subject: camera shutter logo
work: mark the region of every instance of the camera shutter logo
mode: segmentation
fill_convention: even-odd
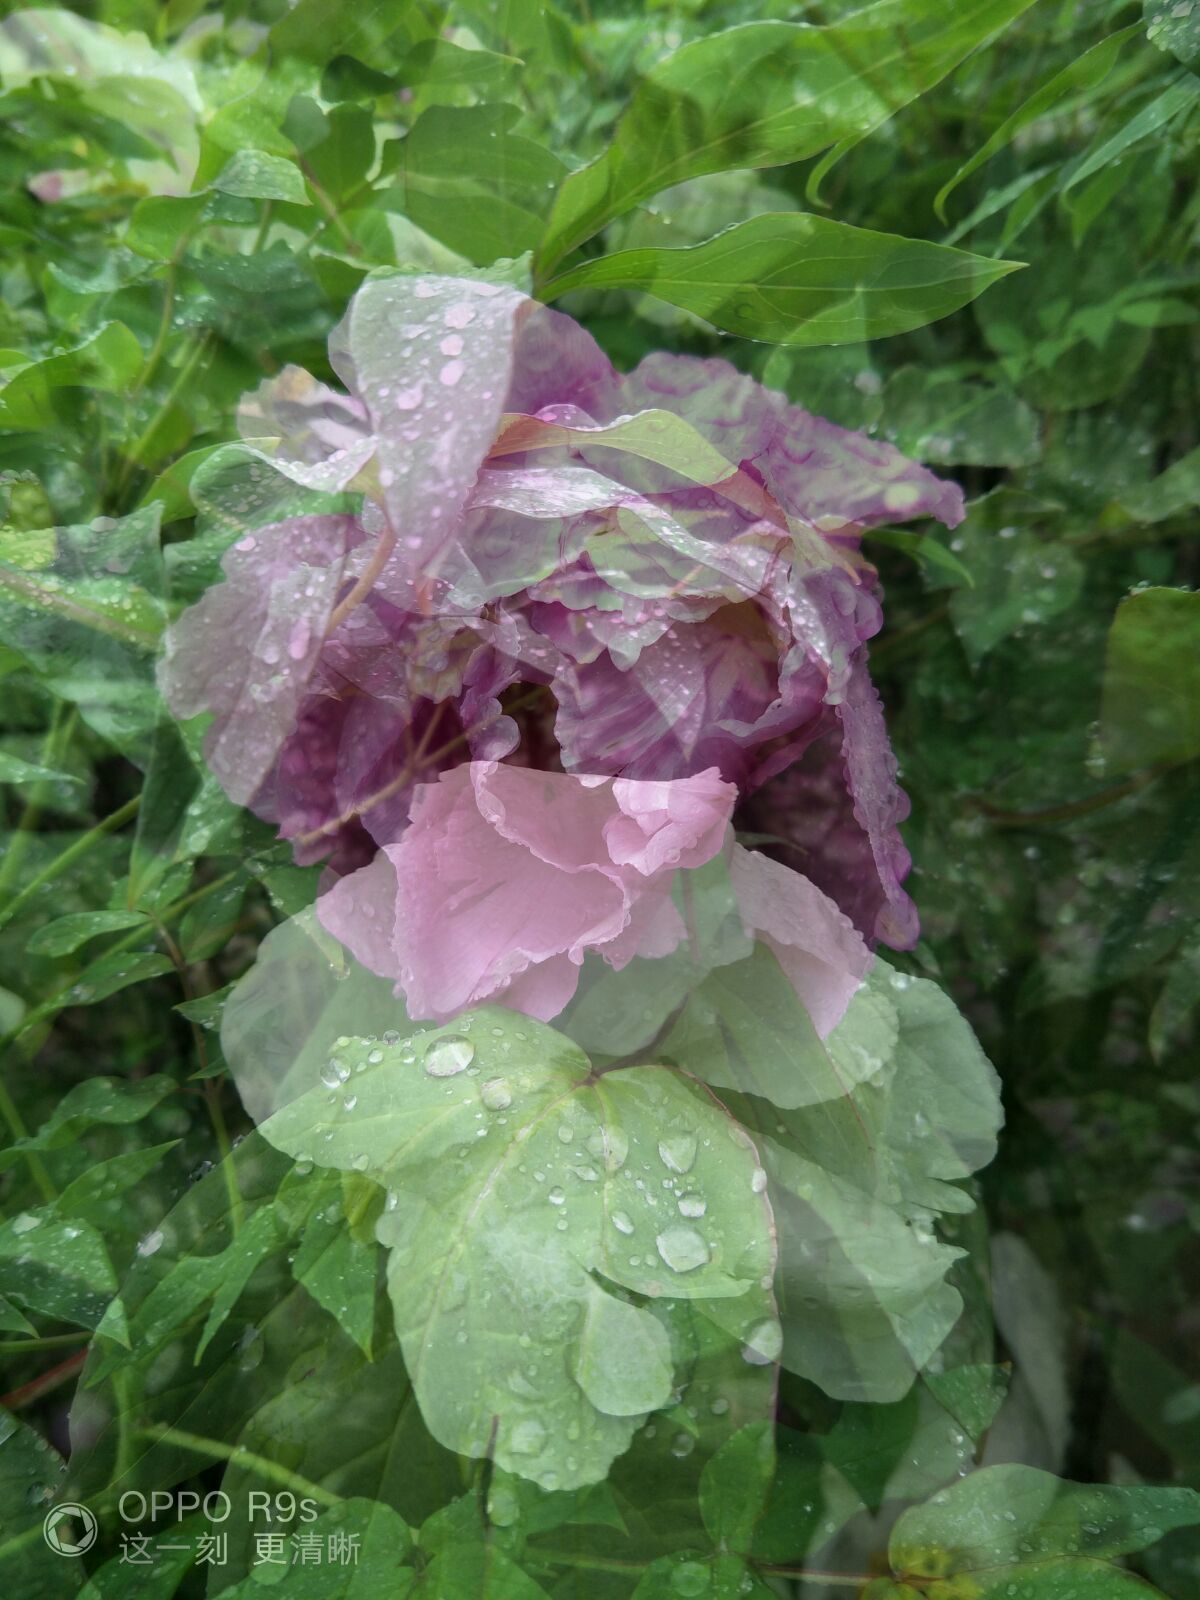
[[[43,1536],[48,1548],[65,1557],[80,1557],[91,1548],[98,1536],[98,1525],[96,1517],[87,1507],[77,1503],[66,1502],[51,1509],[43,1521]]]

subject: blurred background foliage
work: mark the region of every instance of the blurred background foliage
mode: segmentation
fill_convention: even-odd
[[[626,368],[657,347],[718,354],[835,421],[886,438],[965,485],[970,515],[955,532],[882,530],[868,545],[886,586],[887,625],[871,656],[914,811],[906,830],[924,936],[904,965],[943,984],[970,1018],[1002,1078],[1009,1127],[983,1182],[996,1324],[1017,1379],[986,1452],[1092,1482],[1200,1484],[1198,1005],[1200,1001],[1200,543],[1199,4],[1133,0],[1034,0],[873,131],[757,171],[735,160],[644,198],[566,258],[576,284],[560,300]],[[8,1406],[59,1445],[80,1344],[160,1216],[246,1129],[212,1030],[222,996],[272,924],[309,902],[316,885],[262,825],[229,804],[157,704],[152,663],[168,610],[211,582],[221,543],[191,542],[191,473],[234,432],[238,398],[290,361],[330,378],[324,341],[351,293],[373,267],[483,265],[542,249],[543,285],[559,270],[543,243],[564,175],[608,146],[638,83],[694,41],[767,18],[753,0],[461,0],[450,6],[370,0],[98,0],[49,13],[7,11],[0,27],[0,654],[5,843],[0,875],[0,1025],[6,1052],[0,1323]],[[588,286],[588,261],[691,245],[756,217],[793,211],[1025,264],[954,313],[889,339],[808,346],[781,315],[775,338],[745,340],[642,286]],[[1144,1559],[1169,1594],[1200,1597],[1200,1539],[1183,1529]],[[68,1193],[79,1225],[42,1259],[21,1229],[24,1209]],[[917,1424],[884,1407],[864,1449],[881,1483]],[[769,20],[835,24],[858,9],[850,0],[794,0]],[[785,1386],[784,1407],[828,1433],[839,1408]],[[786,833],[787,794],[767,790],[744,820]]]

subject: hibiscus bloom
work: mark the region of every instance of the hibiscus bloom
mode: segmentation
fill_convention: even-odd
[[[244,407],[242,426],[277,473],[311,489],[362,493],[356,517],[297,517],[250,531],[225,557],[225,578],[170,630],[162,686],[179,715],[210,711],[209,759],[231,794],[277,822],[305,860],[330,852],[341,871],[402,836],[420,783],[466,760],[507,760],[655,782],[691,777],[712,768],[745,793],[782,771],[814,742],[838,743],[847,809],[863,838],[855,882],[830,886],[869,937],[911,944],[916,918],[900,884],[908,865],[896,828],[906,809],[867,668],[865,642],[881,625],[875,577],[859,550],[863,527],[917,515],[961,519],[961,494],[891,448],[820,420],[720,361],[652,355],[622,378],[582,328],[513,289],[468,279],[402,276],[366,282],[330,343],[344,395],[291,368]],[[520,749],[522,731],[554,719],[550,751]]]

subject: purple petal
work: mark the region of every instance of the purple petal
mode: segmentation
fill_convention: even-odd
[[[353,299],[343,336],[353,367],[354,388],[367,407],[378,439],[377,459],[381,498],[397,545],[377,584],[381,591],[397,599],[428,586],[429,580],[445,573],[460,532],[463,512],[485,456],[498,431],[512,371],[517,314],[528,298],[515,289],[472,280],[423,275],[368,280]]]
[[[769,447],[777,428],[783,401],[725,361],[664,353],[649,354],[622,382],[622,405],[629,412],[658,407],[683,417],[734,464],[753,460]]]
[[[247,534],[223,558],[224,581],[211,588],[169,628],[158,681],[175,715],[185,718],[210,710],[215,718],[206,738],[206,753],[214,772],[234,802],[248,804],[272,769],[293,726],[332,615],[356,528],[349,518],[327,517],[294,518]]]
[[[962,490],[906,458],[893,446],[836,425],[795,406],[785,408],[769,450],[757,461],[768,486],[789,514],[820,525],[854,524],[865,526],[932,515],[951,528],[963,520],[965,509]]]

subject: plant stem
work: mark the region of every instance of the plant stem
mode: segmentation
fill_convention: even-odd
[[[52,1336],[21,1338],[0,1341],[0,1354],[15,1354],[64,1347],[90,1340],[91,1334],[83,1330],[72,1333]]]
[[[0,930],[6,925],[39,889],[60,876],[77,860],[86,853],[97,840],[121,827],[137,813],[142,797],[138,795],[85,833],[51,862],[0,910]]]
[[[23,810],[14,835],[10,840],[4,857],[0,864],[0,891],[7,889],[27,851],[42,810],[41,800],[45,785],[39,782],[31,787],[29,799]],[[67,709],[64,701],[56,701],[51,720],[41,751],[41,766],[52,769],[56,768],[74,729],[78,714],[75,706]]]
[[[45,1373],[0,1398],[0,1404],[9,1410],[15,1410],[32,1403],[75,1377],[85,1363],[88,1353],[86,1349],[77,1352]]]
[[[0,1076],[0,1113],[8,1127],[15,1144],[28,1138],[28,1131],[18,1108],[11,1096],[2,1076]],[[53,1202],[57,1197],[57,1191],[39,1154],[31,1150],[22,1151],[36,1186],[46,1202]]]
[[[164,1425],[135,1430],[135,1438],[149,1442],[168,1444],[221,1460],[326,1506],[334,1506],[342,1502],[342,1497],[240,1445],[228,1445],[223,1442]]]

